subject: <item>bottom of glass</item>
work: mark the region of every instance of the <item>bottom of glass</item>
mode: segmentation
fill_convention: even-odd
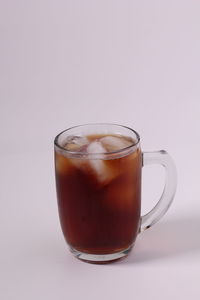
[[[77,250],[71,247],[70,246],[70,250],[75,257],[85,262],[97,264],[104,264],[113,262],[122,258],[123,258],[128,255],[131,250],[133,246],[132,244],[131,246],[121,251],[115,253],[109,254],[94,254],[84,253]]]

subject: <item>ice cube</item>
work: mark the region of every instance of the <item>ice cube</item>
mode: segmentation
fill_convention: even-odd
[[[87,148],[87,151],[90,155],[90,153],[93,154],[100,154],[100,156],[103,160],[104,156],[104,155],[102,154],[107,152],[106,150],[100,141],[94,141],[90,143]]]
[[[73,151],[79,151],[83,150],[81,148],[89,143],[88,139],[86,137],[82,136],[68,136],[66,140],[65,139],[64,147],[66,150]]]
[[[106,150],[101,143],[97,141],[92,141],[87,148],[87,152],[90,154],[98,154],[98,159],[92,159],[92,156],[91,159],[89,161],[91,167],[93,172],[94,172],[99,182],[103,182],[107,179],[108,173],[108,171],[105,164],[103,160],[104,158],[104,154],[102,154],[106,152]]]
[[[108,164],[108,160],[105,160],[105,154],[107,151],[99,140],[95,140],[87,145],[85,150],[85,154],[89,155],[85,160],[85,156],[82,157],[84,158],[71,158],[70,160],[72,164],[84,172],[86,175],[91,176],[95,179],[95,181],[101,185],[103,185],[107,184],[117,176],[119,172],[116,172],[115,168],[112,168],[112,164]]]
[[[125,139],[127,138],[114,136],[109,135],[101,138],[100,141],[105,149],[109,152],[120,150],[125,148],[131,145],[132,144],[131,140]]]
[[[105,168],[103,161],[104,157],[104,152],[106,152],[101,143],[97,141],[94,141],[90,143],[87,141],[88,144],[84,145],[79,149],[84,149],[84,152],[86,155],[91,154],[95,154],[95,155],[94,159],[92,156],[85,159],[85,157],[83,154],[82,158],[71,158],[71,161],[73,165],[74,165],[88,175],[92,173],[96,178],[99,181],[104,180]],[[84,144],[86,141],[83,140]]]

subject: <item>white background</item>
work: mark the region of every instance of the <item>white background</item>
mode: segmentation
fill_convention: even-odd
[[[0,198],[0,296],[1,300],[20,299],[68,299],[72,300],[85,299],[199,299],[200,293],[200,183],[199,178],[200,158],[200,2],[192,0],[146,1],[120,0],[47,0],[0,0],[0,144]],[[113,122],[130,126],[140,133],[143,150],[167,149],[176,162],[178,174],[178,190],[173,204],[167,214],[159,223],[138,237],[136,245],[129,257],[114,264],[100,266],[83,263],[75,259],[68,251],[61,232],[58,218],[54,178],[53,153],[53,138],[60,131],[70,126],[90,122]],[[156,202],[162,188],[163,178],[160,168],[148,167],[144,169],[143,200],[143,212],[148,211]]]

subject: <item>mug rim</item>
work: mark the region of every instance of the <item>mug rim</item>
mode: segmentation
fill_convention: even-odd
[[[130,127],[123,125],[115,123],[87,123],[83,124],[72,126],[64,130],[57,134],[54,140],[54,144],[56,148],[57,148],[62,152],[66,153],[70,156],[79,157],[95,157],[99,155],[102,156],[102,155],[106,156],[111,155],[116,155],[130,150],[134,147],[136,147],[139,145],[140,141],[140,135],[135,130]],[[116,126],[127,129],[133,133],[134,133],[136,137],[136,141],[134,142],[130,145],[126,147],[121,148],[117,150],[103,153],[97,153],[99,152],[91,153],[86,153],[83,151],[75,151],[69,150],[63,147],[58,141],[59,137],[64,133],[73,129],[79,128],[87,126]]]

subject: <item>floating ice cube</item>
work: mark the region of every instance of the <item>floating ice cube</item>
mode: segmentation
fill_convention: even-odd
[[[93,172],[94,172],[96,176],[98,181],[101,182],[105,181],[108,175],[107,169],[105,164],[103,160],[104,158],[104,154],[102,154],[106,152],[106,150],[101,143],[97,141],[93,141],[92,144],[91,142],[87,148],[87,152],[90,154],[98,154],[98,159],[90,159],[89,162]]]
[[[131,140],[129,140],[123,137],[112,136],[110,135],[111,136],[106,136],[100,139],[100,141],[105,149],[109,152],[116,151],[127,147],[131,145],[132,144]]]
[[[108,152],[106,150],[100,141],[94,141],[90,143],[87,148],[87,151],[90,155],[90,153],[93,154],[100,154],[100,158],[103,159],[104,159],[104,157],[103,153],[104,153]]]
[[[80,151],[82,147],[88,144],[89,142],[87,138],[83,136],[68,136],[66,140],[65,139],[64,148],[70,151]]]

